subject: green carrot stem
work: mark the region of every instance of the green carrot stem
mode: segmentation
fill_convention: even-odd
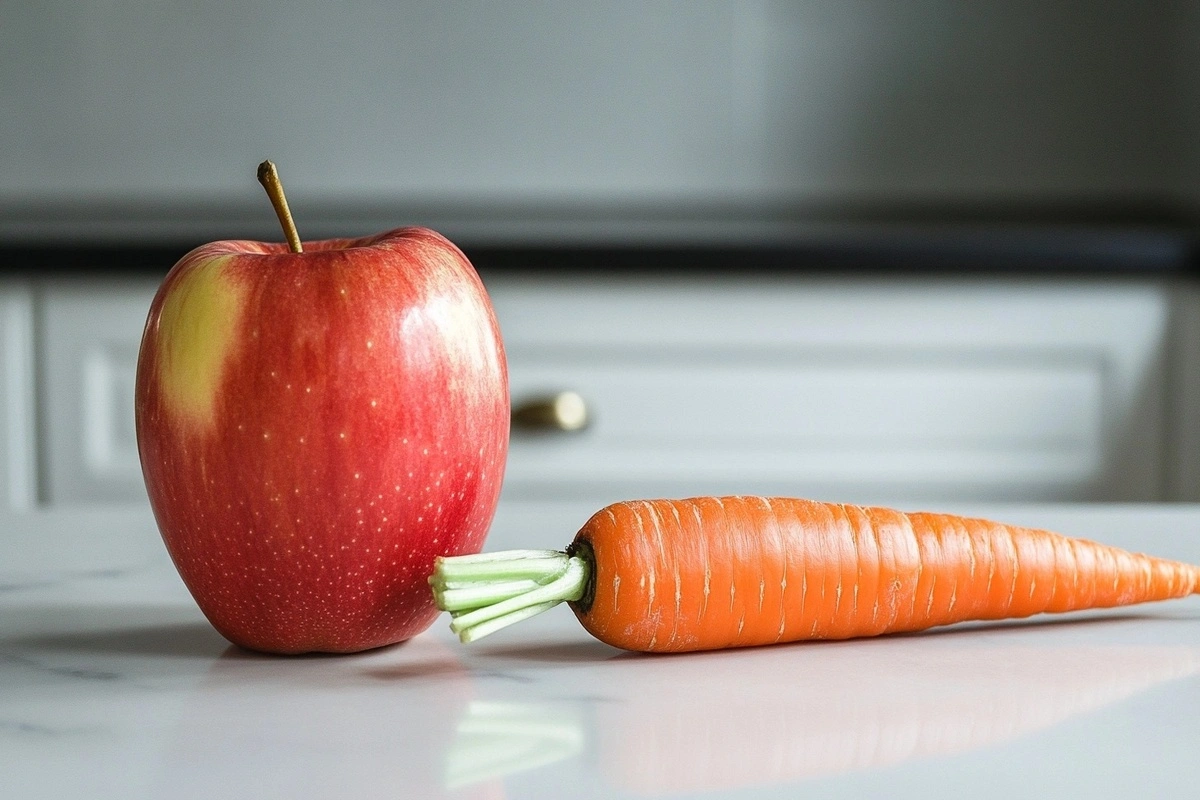
[[[511,625],[537,615],[558,605],[560,601],[548,601],[543,603],[535,604],[463,629],[459,634],[460,641],[464,643],[470,643]]]
[[[463,642],[474,641],[498,630],[547,610],[560,603],[578,600],[583,596],[591,574],[590,562],[579,556],[569,556],[566,552],[527,550],[452,557],[440,557],[435,560],[434,573],[429,580],[438,609],[452,612],[451,628]]]
[[[554,575],[563,569],[561,558],[520,558],[500,560],[489,562],[458,562],[451,558],[441,560],[440,578],[447,581],[464,580],[478,581],[483,580],[490,581],[511,580],[525,578],[536,580]]]
[[[515,549],[510,550],[486,552],[449,557],[444,557],[444,561],[449,561],[453,564],[468,564],[525,559],[547,559],[556,558],[562,555],[562,551],[547,549]]]
[[[448,587],[439,591],[435,587],[435,594],[439,608],[452,612],[472,609],[502,601],[537,588],[542,585],[533,580],[520,580],[493,584],[469,585],[458,587]]]

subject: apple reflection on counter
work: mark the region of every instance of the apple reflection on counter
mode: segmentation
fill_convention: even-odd
[[[903,640],[820,644],[671,656],[617,656],[604,664],[603,701],[577,701],[575,706],[508,700],[469,703],[447,755],[449,783],[460,787],[473,778],[462,766],[487,764],[474,778],[487,781],[533,769],[590,749],[606,781],[619,790],[650,796],[784,784],[972,751],[1002,744],[1119,702],[1162,683],[1200,673],[1200,650],[1186,647],[1118,645],[1057,646],[929,637],[918,644]]]
[[[504,786],[498,777],[477,772],[449,787],[444,762],[460,730],[456,724],[474,709],[479,687],[472,674],[457,657],[456,649],[427,636],[418,636],[397,650],[387,648],[353,656],[312,655],[281,659],[229,647],[202,676],[186,697],[163,747],[162,761],[151,797],[442,798],[449,800],[505,800]]]

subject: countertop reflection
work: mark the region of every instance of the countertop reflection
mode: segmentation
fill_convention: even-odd
[[[149,555],[91,569],[73,563],[0,570],[0,780],[6,797],[401,797],[408,798],[932,796],[968,791],[975,797],[1064,796],[1117,797],[1136,779],[1152,794],[1186,796],[1200,777],[1200,599],[1023,622],[969,625],[916,635],[669,656],[624,654],[588,638],[565,608],[465,648],[440,624],[409,643],[355,656],[275,658],[251,654],[226,644],[204,621],[164,557]],[[1169,541],[1173,557],[1200,556],[1200,508],[1172,515],[1183,538],[1150,541],[1147,550]],[[1113,509],[1111,524],[1125,527],[1149,520],[1145,509]],[[1060,530],[1070,511],[1047,511]]]

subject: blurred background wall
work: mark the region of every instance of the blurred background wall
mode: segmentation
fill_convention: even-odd
[[[0,203],[10,232],[36,234],[38,226],[63,225],[100,199],[148,217],[160,202],[228,208],[261,204],[251,171],[264,156],[279,162],[294,202],[335,209],[341,203],[548,210],[636,207],[651,214],[736,209],[824,212],[892,204],[1085,204],[1143,208],[1196,200],[1200,191],[1200,3],[1189,0],[1016,0],[985,2],[854,0],[707,2],[503,3],[363,0],[351,3],[263,0],[178,4],[141,0],[5,1],[0,28]]]
[[[1151,500],[1200,498],[1200,305],[1195,238],[1200,186],[1200,0],[993,0],[810,0],[557,2],[230,0],[193,4],[129,0],[0,0],[0,449],[9,507],[144,500],[132,423],[133,372],[145,311],[164,271],[188,248],[211,238],[281,238],[253,171],[264,157],[277,161],[305,238],[373,233],[403,224],[429,224],[462,245],[487,281],[505,332],[515,402],[570,389],[589,399],[595,422],[584,434],[514,436],[506,491],[523,498],[742,491],[810,494],[851,499]]]

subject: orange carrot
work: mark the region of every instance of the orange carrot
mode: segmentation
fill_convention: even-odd
[[[1050,532],[946,514],[915,513],[797,499],[738,496],[620,502],[600,510],[584,525],[566,551],[514,551],[437,559],[431,581],[439,608],[453,612],[452,629],[468,642],[567,600],[586,629],[603,642],[634,651],[690,651],[818,639],[841,639],[918,630],[970,620],[996,620],[1162,600],[1200,593],[1200,567],[1156,558]]]

